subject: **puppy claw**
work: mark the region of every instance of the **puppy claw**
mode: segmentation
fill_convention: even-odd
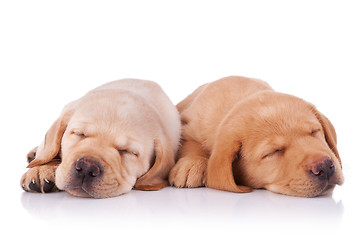
[[[55,184],[55,173],[57,166],[58,165],[41,165],[43,166],[39,166],[31,168],[24,174],[22,178],[20,183],[23,190],[27,192],[44,193],[54,192],[59,191]]]

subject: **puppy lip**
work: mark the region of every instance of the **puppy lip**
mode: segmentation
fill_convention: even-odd
[[[85,189],[87,188],[79,187],[69,187],[64,189],[66,192],[66,190],[70,190],[69,194],[76,196],[80,195],[84,197],[86,197],[83,195],[87,195],[89,197],[94,197],[94,195],[89,191]]]
[[[342,173],[340,172],[335,172],[334,176],[329,179],[328,181],[328,185],[337,185],[341,186],[344,182],[344,178]]]
[[[92,197],[93,197],[91,193],[91,191],[87,190],[86,185],[82,184],[84,183],[82,181],[81,184],[73,184],[69,183],[61,187],[61,191],[62,190],[68,191],[66,190],[74,191],[81,194],[85,194],[84,193]]]
[[[273,192],[287,195],[291,196],[300,197],[314,198],[315,197],[327,195],[332,193],[332,192],[338,183],[333,181],[338,180],[336,179],[332,181],[325,180],[327,181],[318,182],[317,186],[315,188],[303,189],[304,188],[299,189],[290,187],[291,186],[277,188],[270,184],[270,185],[265,186],[265,189],[269,190]]]
[[[323,185],[325,186],[319,189],[321,189],[318,194],[316,194],[312,197],[323,196],[330,195],[333,191],[337,184],[338,185],[339,185],[338,181],[333,181],[329,180],[331,181],[327,181],[325,185]]]
[[[319,196],[323,196],[330,195],[334,189],[336,185],[337,184],[329,184],[320,192],[321,193],[317,195],[314,197]]]

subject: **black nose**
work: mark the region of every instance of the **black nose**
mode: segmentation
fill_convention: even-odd
[[[333,175],[335,171],[335,167],[333,163],[330,159],[326,157],[326,158],[322,159],[324,160],[318,161],[312,164],[310,172],[320,180],[327,180]]]
[[[102,169],[100,164],[96,161],[86,157],[83,157],[78,159],[75,165],[75,172],[77,177],[80,178],[84,179],[84,181],[90,181],[97,177],[102,173]]]

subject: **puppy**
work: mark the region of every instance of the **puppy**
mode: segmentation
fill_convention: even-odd
[[[241,77],[227,77],[202,86],[177,105],[181,116],[182,126],[182,145],[179,155],[179,159],[170,173],[169,178],[170,183],[177,187],[195,187],[206,186],[211,188],[234,192],[248,192],[255,188],[264,188],[276,193],[304,197],[314,197],[332,192],[336,184],[343,184],[342,166],[336,144],[336,132],[331,122],[312,105],[299,98],[289,95],[276,92],[265,82],[258,80]]]
[[[174,158],[178,149],[181,127],[180,118],[176,108],[158,85],[154,82],[131,79],[126,79],[108,83],[91,91],[81,98],[66,105],[60,116],[49,129],[42,143],[28,154],[29,170],[22,176],[21,185],[25,191],[38,192],[50,192],[58,189],[65,190],[74,196],[99,198],[114,197],[128,192],[134,187],[141,190],[158,190],[168,185],[167,176],[175,162]]]

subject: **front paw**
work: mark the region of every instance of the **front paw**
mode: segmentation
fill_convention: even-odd
[[[33,161],[36,157],[37,148],[39,147],[36,147],[30,151],[27,155],[27,162],[29,163]]]
[[[170,184],[179,188],[183,188],[186,187],[190,188],[199,187],[205,186],[206,182],[206,178],[207,158],[201,158],[194,160],[186,157],[179,159],[179,160],[170,172],[169,176],[169,180]]]
[[[44,165],[31,168],[22,176],[21,181],[21,187],[22,187],[24,191],[30,192],[45,193],[54,192],[58,191],[58,189],[55,184],[55,172],[58,165],[59,164],[46,164],[48,165]]]

